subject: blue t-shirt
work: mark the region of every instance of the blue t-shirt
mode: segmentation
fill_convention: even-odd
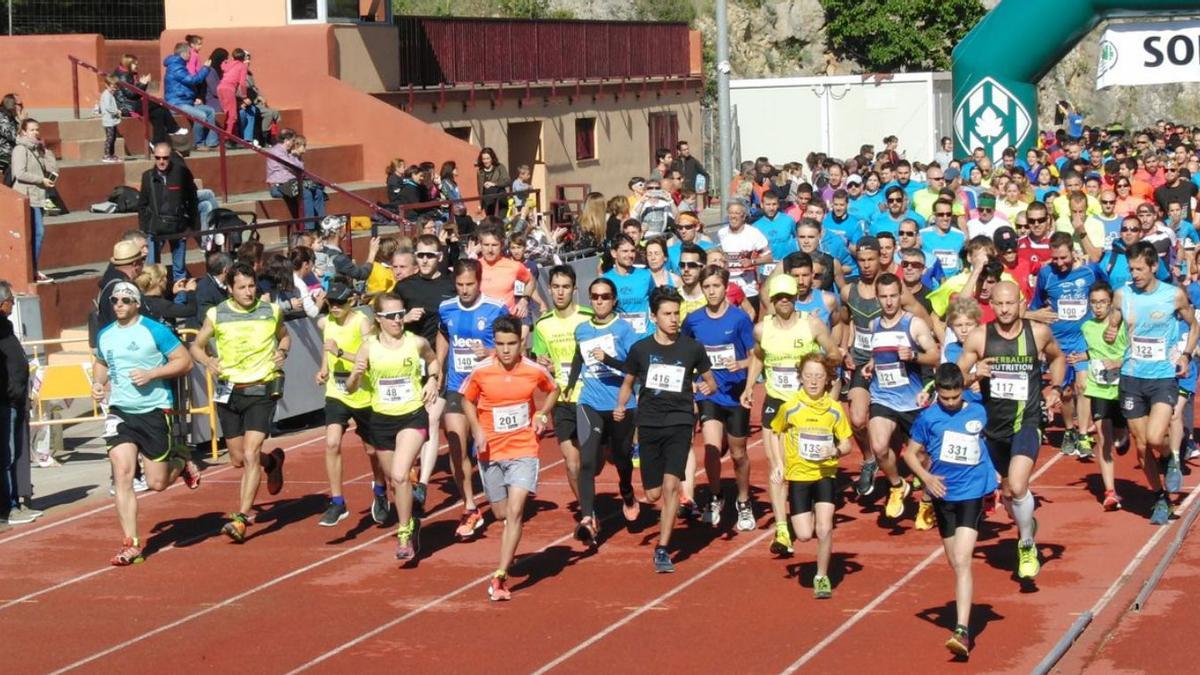
[[[704,347],[712,366],[711,371],[718,388],[710,397],[696,392],[696,400],[710,400],[721,407],[735,407],[740,405],[740,397],[746,385],[747,376],[745,368],[730,372],[726,365],[732,360],[743,361],[754,347],[753,322],[744,310],[730,305],[720,317],[714,318],[709,315],[707,308],[701,308],[687,314],[681,329],[683,335],[693,338]]]
[[[918,191],[926,187],[925,183],[913,180],[910,179],[907,184],[901,185],[898,180],[893,180],[882,187],[880,192],[886,194],[887,190],[893,186],[899,186],[903,188],[910,201]]]
[[[1087,263],[1070,270],[1064,274],[1059,272],[1053,264],[1043,265],[1039,270],[1030,305],[1031,310],[1048,307],[1056,312],[1059,319],[1050,325],[1053,335],[1066,353],[1083,352],[1087,349],[1082,332],[1082,325],[1093,316],[1088,299],[1091,286],[1098,280],[1107,280],[1107,276],[1097,264]]]
[[[866,227],[863,219],[849,212],[841,221],[837,220],[831,211],[824,218],[822,224],[823,232],[833,231],[842,235],[847,241],[856,242],[866,233]]]
[[[943,363],[956,363],[964,350],[962,343],[955,341],[946,344],[943,351]],[[963,396],[964,400],[971,403],[982,403],[982,394],[968,387],[964,389]]]
[[[147,370],[167,364],[167,355],[182,344],[168,326],[144,316],[138,316],[136,321],[128,326],[121,326],[116,320],[100,330],[96,339],[96,357],[108,366],[111,384],[110,405],[128,413],[142,413],[173,408],[173,399],[169,381],[156,379],[143,386],[136,386],[129,377],[133,369]]]
[[[1082,137],[1084,128],[1084,116],[1074,112],[1068,114],[1066,120],[1066,129],[1068,137],[1077,138]]]
[[[916,222],[918,229],[926,227],[926,220],[914,211],[910,210],[898,217],[894,219],[890,212],[884,212],[879,214],[871,220],[868,229],[868,234],[875,236],[884,231],[890,232],[894,237],[898,237],[899,228],[902,221],[910,219]]]
[[[778,211],[773,219],[768,219],[765,214],[753,223],[754,227],[758,228],[767,239],[773,259],[777,263],[783,260],[786,255],[799,250],[796,240],[796,221],[790,216],[782,211]],[[768,272],[763,272],[765,276]]]
[[[602,326],[598,326],[591,320],[579,324],[575,329],[575,339],[584,362],[579,379],[581,385],[578,402],[601,412],[613,411],[616,407],[618,394],[624,378],[624,373],[594,360],[590,353],[598,346],[618,361],[624,361],[630,348],[640,337],[627,321],[617,318]],[[626,410],[637,405],[636,392],[626,404]]]
[[[638,334],[644,336],[654,332],[654,326],[650,318],[649,294],[656,286],[650,271],[644,268],[633,268],[629,274],[620,274],[615,266],[603,274],[604,278],[610,279],[617,287],[617,311],[620,317],[628,321]]]
[[[1099,265],[1107,274],[1110,284],[1114,290],[1119,290],[1130,282],[1131,278],[1128,262],[1128,258],[1124,251],[1123,243],[1118,240],[1114,244],[1114,248],[1104,253]],[[1171,276],[1164,260],[1160,257],[1156,277],[1161,281],[1168,281]]]
[[[1103,252],[1111,249],[1113,242],[1119,238],[1120,234],[1120,229],[1125,216],[1116,215],[1111,219],[1106,219],[1101,215],[1097,215],[1096,218],[1104,225],[1105,237],[1103,244],[1100,248]]]
[[[934,256],[941,263],[941,267],[946,277],[951,277],[963,271],[963,265],[961,255],[966,243],[966,236],[959,228],[952,228],[943,234],[936,226],[929,226],[920,230],[921,244],[923,251]]]
[[[682,249],[682,242],[677,240],[667,248],[668,264],[668,268],[677,274],[681,273],[680,264]],[[716,246],[713,242],[706,240],[699,239],[695,242],[702,250],[706,251]],[[705,262],[702,258],[701,263]]]
[[[445,366],[447,391],[458,391],[466,377],[482,362],[475,357],[475,348],[481,346],[489,349],[494,347],[494,334],[492,326],[497,318],[509,314],[502,302],[481,295],[472,307],[464,307],[458,297],[449,298],[439,305],[439,329],[450,345]]]
[[[991,460],[983,433],[987,418],[983,405],[965,401],[959,410],[950,412],[937,402],[920,412],[909,434],[913,440],[923,445],[931,459],[930,473],[941,478],[946,488],[945,501],[959,501],[977,499],[991,494],[998,486],[995,469]]]
[[[870,222],[874,217],[880,213],[880,206],[884,201],[884,195],[882,191],[878,191],[873,194],[864,193],[857,198],[850,200],[848,206],[848,213],[853,217],[865,223]]]
[[[844,277],[848,280],[856,279],[860,273],[854,256],[850,251],[845,238],[838,233],[833,231],[823,230],[821,240],[819,244],[819,250],[829,255],[844,266]]]

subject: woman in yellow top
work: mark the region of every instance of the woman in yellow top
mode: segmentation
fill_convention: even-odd
[[[770,481],[778,486],[787,481],[790,505],[790,521],[798,539],[803,542],[811,539],[815,531],[818,541],[816,574],[813,581],[814,595],[818,600],[832,597],[832,587],[828,575],[828,567],[831,556],[838,458],[850,453],[852,432],[845,409],[829,393],[834,380],[836,363],[817,353],[808,353],[801,359],[799,365],[801,389],[789,398],[769,422],[771,429],[783,438],[782,444],[767,446],[771,468]],[[787,522],[777,521],[775,542],[783,552],[792,552]]]
[[[441,368],[434,351],[423,337],[404,330],[405,304],[400,296],[387,292],[375,297],[374,308],[379,328],[378,335],[364,339],[355,357],[355,364],[346,382],[346,391],[351,394],[357,391],[365,375],[371,395],[371,432],[380,463],[388,474],[393,488],[398,519],[396,559],[403,561],[414,559],[418,551],[419,522],[413,515],[412,484],[409,477],[413,463],[428,435],[429,421],[426,408],[436,401],[440,386]],[[422,385],[422,372],[428,375]]]

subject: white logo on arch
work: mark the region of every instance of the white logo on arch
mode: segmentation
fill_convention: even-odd
[[[1032,119],[1030,113],[1012,93],[991,77],[981,79],[960,104],[955,113],[954,120],[955,134],[962,145],[971,150],[981,146],[993,161],[999,161],[1003,150],[1008,146],[1018,147],[1024,142],[1032,130]]]

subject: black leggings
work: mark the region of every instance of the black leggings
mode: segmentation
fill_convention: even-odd
[[[581,461],[578,481],[580,510],[583,517],[593,514],[595,494],[595,477],[603,467],[604,458],[600,451],[601,444],[606,442],[619,477],[619,491],[622,499],[628,503],[635,497],[632,483],[633,469],[631,453],[632,440],[636,426],[635,412],[630,408],[622,421],[614,421],[612,411],[597,411],[584,404],[577,404],[577,431]]]

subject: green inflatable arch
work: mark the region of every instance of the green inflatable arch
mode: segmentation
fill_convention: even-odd
[[[1037,84],[1054,65],[1100,22],[1112,16],[1150,16],[1189,10],[1200,11],[1200,0],[1002,0],[952,51],[952,71],[954,94],[954,136],[957,156],[966,156],[976,147],[983,147],[995,161],[1006,146],[1015,146],[1021,154],[1036,143],[1037,119]]]

